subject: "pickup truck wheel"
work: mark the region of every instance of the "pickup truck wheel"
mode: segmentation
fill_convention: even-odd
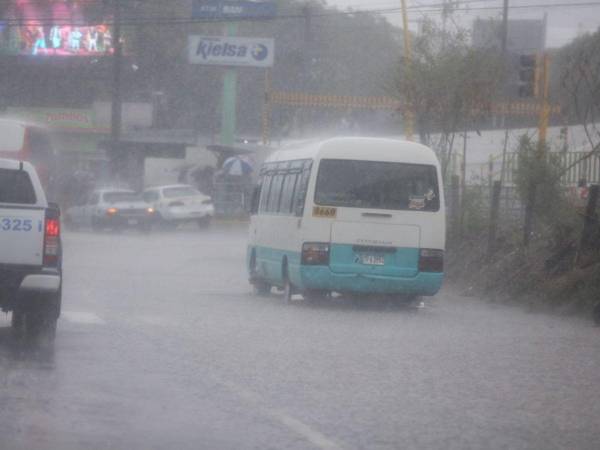
[[[24,327],[28,338],[43,338],[51,342],[55,339],[57,321],[60,314],[60,305],[61,301],[60,292],[48,298],[40,299],[41,301],[31,305],[24,313]]]
[[[11,326],[14,332],[19,334],[23,331],[24,321],[24,316],[23,312],[19,309],[15,309],[12,313],[11,320]]]
[[[47,310],[43,310],[41,311],[30,311],[25,314],[25,329],[28,338],[45,338],[53,342],[56,333],[57,321],[55,314]]]

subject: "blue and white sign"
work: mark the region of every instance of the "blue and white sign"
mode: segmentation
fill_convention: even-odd
[[[195,19],[238,19],[261,18],[272,18],[276,16],[277,10],[277,5],[273,2],[252,1],[244,0],[239,1],[221,0],[193,0],[192,17]]]
[[[195,36],[189,36],[189,50],[188,59],[191,64],[196,64],[230,66],[263,67],[272,67],[274,60],[274,40],[269,38],[255,38],[212,36]]]

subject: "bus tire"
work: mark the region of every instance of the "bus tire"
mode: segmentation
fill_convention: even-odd
[[[287,259],[284,259],[282,268],[283,284],[283,300],[285,304],[291,304],[292,300],[293,293],[293,286],[289,277],[289,273],[288,268]]]
[[[288,277],[287,276],[284,280],[283,299],[285,304],[291,304],[292,300],[293,291],[293,287]]]
[[[263,280],[258,279],[252,282],[252,284],[254,293],[259,296],[266,296],[270,294],[271,290],[271,285]]]
[[[272,286],[262,278],[258,274],[256,260],[256,254],[255,250],[252,250],[249,263],[249,267],[250,283],[252,284],[254,293],[256,295],[262,296],[266,296],[270,294]]]
[[[312,303],[316,303],[316,304],[324,302],[330,298],[330,292],[321,290],[307,290],[302,293],[303,297],[307,302]]]

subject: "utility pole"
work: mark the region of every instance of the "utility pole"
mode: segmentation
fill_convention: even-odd
[[[121,22],[122,17],[121,0],[114,0],[114,22],[113,39],[114,45],[113,68],[112,94],[111,105],[111,144],[110,142],[111,161],[113,168],[112,173],[117,175],[122,171],[123,157],[123,153],[120,142],[122,127],[122,90],[121,86],[122,72],[122,61]]]
[[[406,4],[406,0],[401,0],[403,25],[404,56],[404,63],[406,66],[406,74],[411,77],[412,56],[410,34],[408,28],[408,21]],[[404,108],[404,118],[405,136],[407,140],[412,141],[413,139],[414,117],[412,107],[410,104],[406,104]]]
[[[549,75],[550,63],[549,57],[546,52],[542,57],[537,58],[536,67],[536,73],[539,73],[539,78],[536,77],[536,84],[540,99],[540,114],[538,128],[538,144],[536,154],[537,163],[541,165],[546,163],[546,141],[550,110],[548,101],[550,74]],[[532,179],[530,183],[525,213],[524,236],[524,246],[528,246],[531,233],[533,229],[533,219],[536,201],[537,181]]]
[[[502,27],[501,42],[501,48],[503,56],[507,55],[506,54],[507,47],[508,27],[508,18],[509,4],[509,0],[504,0],[503,7]]]
[[[271,69],[267,68],[265,72],[265,90],[263,106],[262,119],[262,137],[263,145],[267,146],[270,142],[270,131],[272,110],[271,97],[271,93],[272,89],[271,86],[272,82],[271,75]]]
[[[237,68],[227,67],[223,79],[222,109],[220,141],[221,145],[233,146],[235,142],[235,138],[237,123]],[[233,37],[237,35],[238,29],[238,24],[233,22],[225,24],[225,32],[226,36]]]
[[[541,69],[539,81],[536,83],[540,92],[540,102],[541,106],[540,111],[539,127],[538,128],[539,138],[538,157],[541,158],[545,157],[545,150],[550,110],[548,99],[549,95],[550,73],[549,75],[550,61],[548,54],[546,52],[538,63],[538,67]]]

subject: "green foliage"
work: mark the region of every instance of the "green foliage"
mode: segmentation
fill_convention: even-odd
[[[480,236],[486,234],[489,227],[489,197],[489,190],[484,188],[481,184],[477,185],[467,186],[463,201],[463,233],[467,236]]]
[[[532,141],[528,136],[524,135],[520,138],[517,150],[518,154],[518,162],[515,177],[515,181],[519,195],[523,204],[527,204],[530,189],[535,185],[535,205],[534,214],[541,222],[557,231],[563,232],[565,227],[569,228],[574,227],[577,218],[567,199],[566,192],[560,181],[560,176],[562,169],[560,162],[559,155],[549,152],[547,148],[540,148],[539,143]]]

